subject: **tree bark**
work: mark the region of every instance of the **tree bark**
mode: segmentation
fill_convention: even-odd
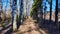
[[[59,31],[59,27],[58,18],[58,0],[56,0],[56,6],[55,17],[55,23],[57,30],[58,31]]]
[[[55,22],[57,25],[58,21],[58,0],[56,0],[56,6],[55,17]]]
[[[51,24],[52,13],[52,0],[51,0],[50,5],[50,22]]]
[[[17,0],[13,0],[12,3],[12,25],[13,31],[16,31],[17,29],[17,27],[16,22],[17,24],[16,19],[16,13],[15,15],[16,11],[15,13],[16,10]]]

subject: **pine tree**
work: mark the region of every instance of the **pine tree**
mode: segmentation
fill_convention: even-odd
[[[58,23],[58,0],[56,0],[56,6],[55,17],[55,23]]]
[[[50,21],[51,23],[52,13],[52,0],[51,0],[50,5]]]
[[[36,19],[38,18],[38,10],[41,10],[41,4],[42,4],[42,0],[33,0],[34,2],[32,6],[32,11],[31,11],[31,14],[34,14],[30,16],[34,16],[33,18],[35,17]],[[40,11],[41,12],[41,11]],[[41,13],[40,13],[41,14]]]

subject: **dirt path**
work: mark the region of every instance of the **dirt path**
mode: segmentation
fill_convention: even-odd
[[[17,32],[12,33],[14,34],[47,34],[44,30],[40,29],[37,24],[35,24],[33,19],[30,17],[27,19],[25,19],[27,20],[23,22],[23,25],[21,25]]]

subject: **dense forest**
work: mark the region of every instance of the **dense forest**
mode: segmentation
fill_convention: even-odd
[[[60,10],[59,10],[60,8],[59,7],[60,7],[60,1],[59,0],[6,0],[5,2],[6,2],[6,5],[4,5],[4,0],[0,0],[0,34],[60,34]],[[54,6],[53,4],[55,4]],[[5,6],[5,8],[3,8]],[[9,6],[10,8],[8,8]],[[54,3],[54,2],[56,2]],[[48,5],[50,5],[48,6]],[[48,7],[50,7],[48,8]],[[55,7],[55,8],[54,8]],[[54,9],[54,10],[53,10]]]

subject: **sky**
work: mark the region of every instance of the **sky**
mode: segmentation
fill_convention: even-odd
[[[56,1],[57,0],[52,0],[52,11],[55,11]],[[47,1],[46,4],[47,9],[45,10],[49,11],[50,9],[50,5]]]
[[[8,10],[10,8],[9,4],[10,6],[9,1],[10,0],[2,0],[3,4],[3,10],[5,10],[5,7],[6,5]]]
[[[2,0],[3,3],[3,11],[5,9],[5,7],[7,5],[7,9],[10,9],[10,6],[9,6],[10,4],[9,4],[9,0],[8,0],[8,3],[7,0]],[[56,4],[56,0],[52,0],[52,11],[55,11],[55,4]],[[50,5],[48,4],[48,2],[46,2],[47,9],[46,10],[49,11],[50,10]],[[59,1],[60,2],[60,0]],[[32,1],[32,2],[34,2]],[[60,5],[59,5],[60,6]],[[60,8],[60,7],[59,8]]]
[[[58,1],[59,5],[58,4],[59,7],[57,8],[60,8],[60,0],[58,0],[59,2]]]

